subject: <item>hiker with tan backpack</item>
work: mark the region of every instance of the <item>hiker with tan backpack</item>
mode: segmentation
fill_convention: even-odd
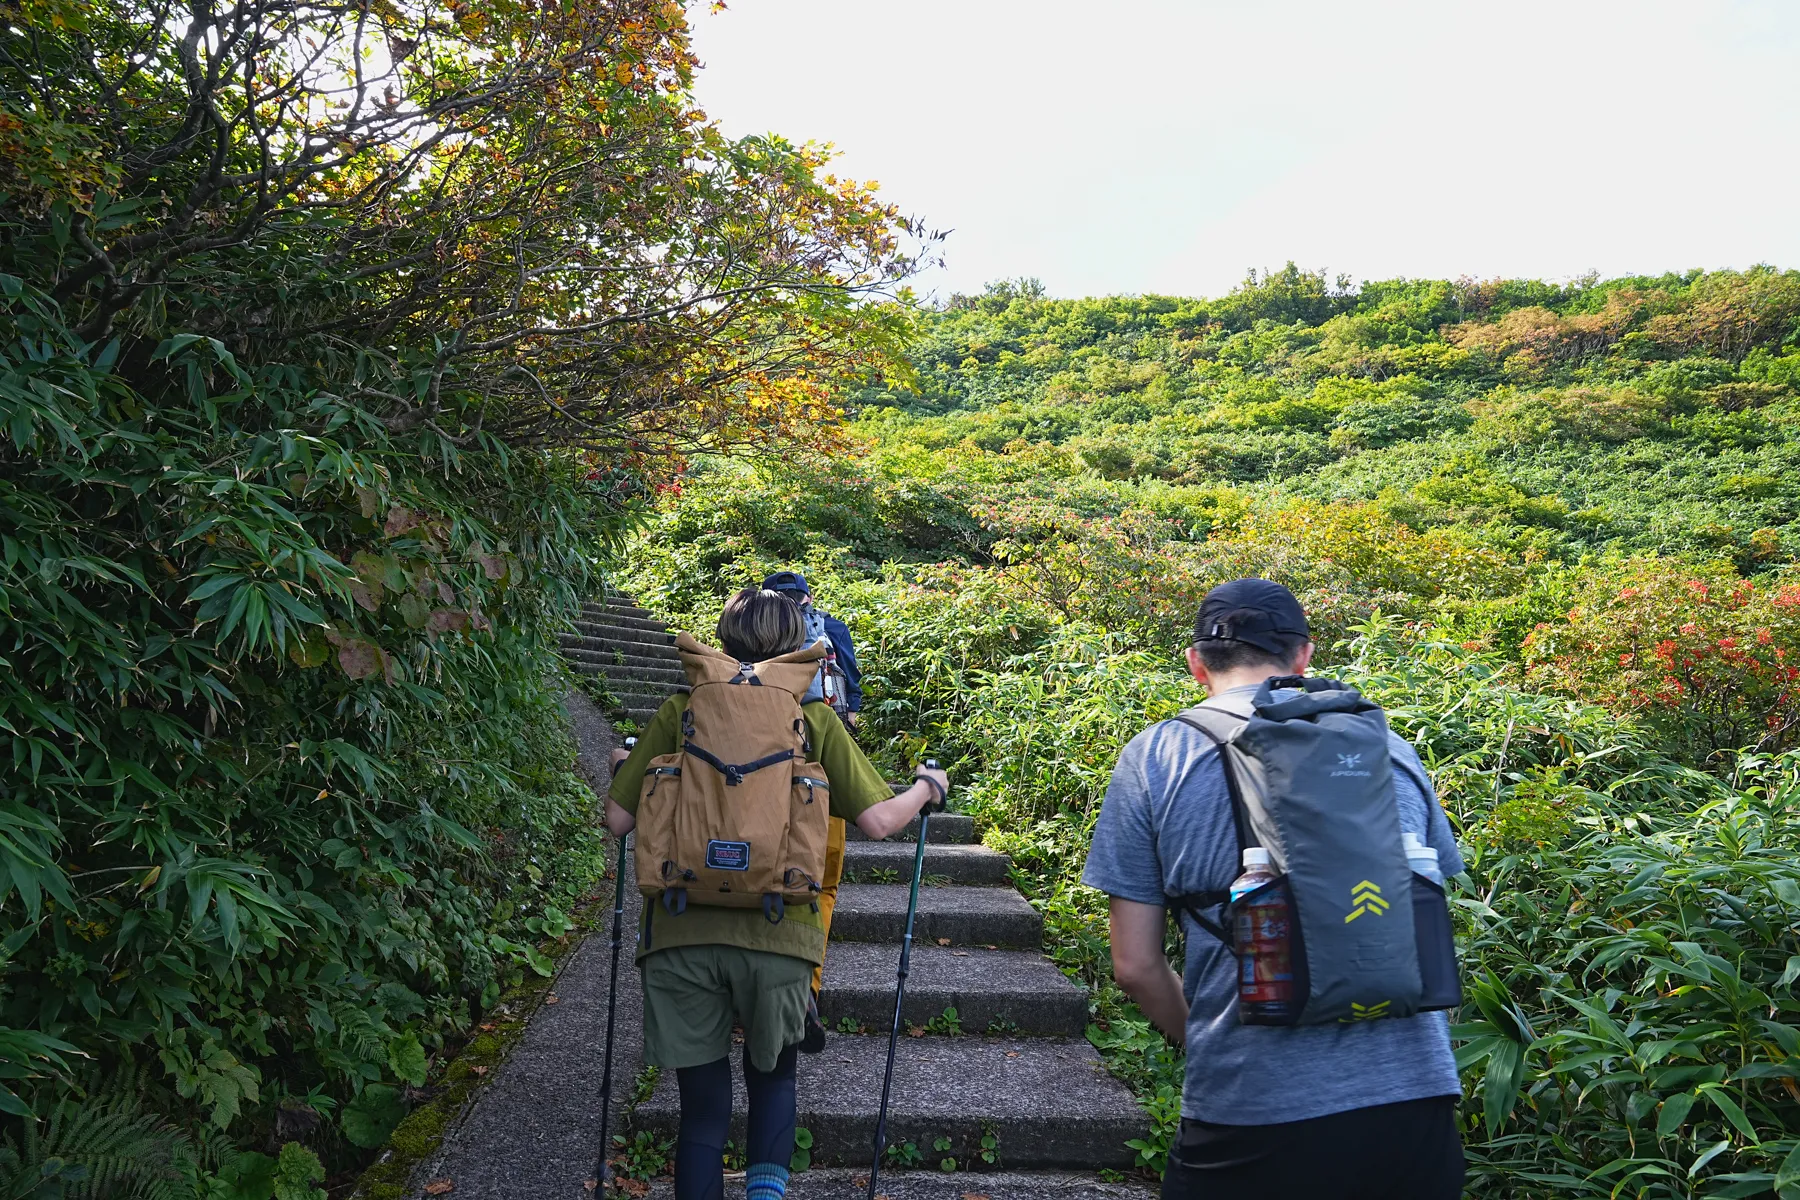
[[[895,796],[826,703],[804,701],[823,648],[805,644],[805,621],[798,605],[776,592],[749,587],[728,600],[718,624],[720,652],[683,633],[677,642],[692,691],[671,697],[651,720],[629,755],[618,751],[606,809],[609,830],[618,838],[636,830],[635,870],[644,902],[636,952],[644,991],[645,1064],[676,1071],[682,1115],[675,1160],[675,1200],[713,1200],[723,1194],[723,1152],[733,1106],[729,1056],[734,1023],[744,1030],[744,1073],[749,1099],[746,1200],[776,1200],[784,1196],[795,1131],[797,1051],[806,1031],[815,968],[823,962],[825,932],[816,902],[825,872],[828,817],[838,816],[877,840],[899,831],[928,805],[942,803],[949,783],[942,771],[920,767],[910,788]]]

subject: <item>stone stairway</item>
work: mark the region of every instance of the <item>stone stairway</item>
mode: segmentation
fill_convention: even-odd
[[[1140,1186],[1101,1184],[1093,1171],[1131,1166],[1136,1156],[1124,1143],[1148,1132],[1148,1121],[1125,1087],[1110,1076],[1086,1039],[1087,997],[1042,955],[1043,919],[1010,885],[1008,858],[977,843],[971,817],[947,812],[930,821],[911,969],[888,1119],[889,1147],[914,1147],[884,1165],[884,1191],[894,1197],[935,1195],[959,1179],[968,1186],[942,1194],[1149,1196]],[[832,1179],[832,1167],[865,1168],[870,1159],[919,823],[884,841],[870,841],[852,826],[826,966],[820,1013],[830,1032],[824,1053],[800,1058],[800,1125],[811,1132],[819,1195],[847,1193],[855,1178]],[[586,606],[562,648],[575,671],[602,677],[619,706],[612,713],[644,724],[685,679],[668,627],[626,597],[614,594]],[[673,1137],[680,1110],[672,1071],[632,1115],[633,1128]],[[745,1100],[738,1075],[733,1138],[743,1144]],[[997,1162],[981,1159],[983,1137],[998,1140]],[[953,1156],[959,1169],[946,1175],[940,1164]],[[909,1186],[902,1164],[921,1169]]]
[[[572,631],[561,635],[562,652],[576,673],[601,677],[618,706],[612,714],[630,717],[640,728],[646,724],[667,697],[687,683],[671,633],[665,625],[627,597],[611,593],[603,601],[586,603]]]
[[[955,1157],[964,1192],[984,1194],[979,1175],[961,1175],[969,1168],[1019,1170],[1125,1168],[1135,1160],[1125,1141],[1147,1133],[1147,1120],[1125,1087],[1110,1076],[1084,1036],[1087,1014],[1086,995],[1040,954],[1043,919],[1006,881],[1006,857],[974,843],[970,818],[946,813],[930,822],[911,970],[903,1008],[910,1030],[900,1038],[888,1123],[889,1146],[916,1148],[911,1164],[937,1173],[943,1158]],[[800,1058],[799,1124],[812,1133],[815,1163],[861,1167],[870,1161],[917,830],[916,825],[887,843],[862,840],[853,827],[826,965],[820,1013],[831,1031],[824,1053]],[[679,1112],[672,1072],[664,1075],[651,1098],[634,1113],[635,1127],[673,1135]],[[981,1139],[990,1132],[998,1138],[998,1164],[981,1161]],[[742,1143],[745,1104],[739,1079],[733,1135]]]

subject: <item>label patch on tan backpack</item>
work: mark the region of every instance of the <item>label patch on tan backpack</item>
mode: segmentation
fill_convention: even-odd
[[[750,862],[750,843],[745,841],[710,840],[707,844],[705,860],[708,868],[720,870],[748,871]]]

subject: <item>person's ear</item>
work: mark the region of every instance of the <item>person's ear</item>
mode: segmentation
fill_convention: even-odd
[[[1315,643],[1309,640],[1300,650],[1296,656],[1293,664],[1292,673],[1296,675],[1304,675],[1310,665],[1315,653],[1316,648]]]
[[[1210,692],[1211,688],[1210,675],[1197,649],[1191,645],[1186,649],[1186,659],[1189,672],[1195,681]]]

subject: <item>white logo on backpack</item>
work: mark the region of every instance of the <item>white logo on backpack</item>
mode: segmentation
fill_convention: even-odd
[[[1371,772],[1357,769],[1363,756],[1359,753],[1345,754],[1337,754],[1339,769],[1330,772],[1330,777],[1354,776],[1359,777],[1370,777]]]

